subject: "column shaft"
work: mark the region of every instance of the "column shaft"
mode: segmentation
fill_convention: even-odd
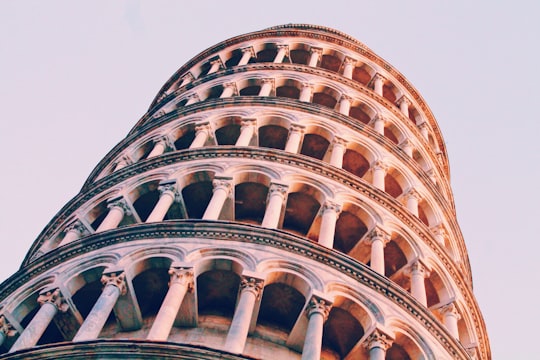
[[[310,102],[311,100],[312,91],[313,87],[309,84],[305,84],[302,88],[300,93],[299,100],[305,102]]]
[[[428,275],[427,270],[419,261],[413,263],[408,271],[410,275],[411,283],[411,295],[419,301],[422,305],[427,306],[427,298],[425,284],[425,277]]]
[[[386,351],[383,348],[379,347],[372,347],[369,352],[369,360],[385,360]]]
[[[263,79],[262,81],[262,85],[258,95],[261,96],[270,96],[273,86],[273,79]]]
[[[382,117],[378,116],[373,121],[373,127],[375,131],[379,134],[384,136],[385,122],[385,121]]]
[[[252,48],[243,48],[242,51],[242,56],[238,64],[238,66],[242,66],[248,64],[249,61],[253,55],[253,51]]]
[[[216,220],[218,219],[227,198],[230,192],[231,186],[231,180],[215,179],[213,183],[214,187],[213,195],[207,207],[203,216],[203,220]]]
[[[151,213],[147,218],[146,223],[162,221],[167,213],[171,206],[174,202],[176,195],[172,190],[168,190],[162,192],[158,201]]]
[[[175,320],[184,298],[189,289],[193,286],[193,274],[192,270],[173,268],[169,271],[171,278],[169,289],[156,317],[147,337],[148,340],[161,341],[166,341],[174,324]]]
[[[380,96],[383,96],[383,92],[384,82],[386,79],[379,74],[375,74],[374,79],[374,92]]]
[[[383,191],[385,191],[385,184],[386,168],[384,165],[376,163],[372,167],[372,177],[373,185],[377,188]]]
[[[276,63],[282,63],[287,52],[287,46],[285,45],[279,45],[278,47],[278,51],[275,57],[273,62]]]
[[[189,149],[193,149],[203,147],[206,143],[210,134],[210,131],[209,124],[201,124],[195,127],[196,134],[195,137],[190,146]]]
[[[13,345],[9,352],[14,352],[18,350],[35,346],[56,314],[58,310],[54,304],[47,302],[40,306],[39,310]]]
[[[308,66],[312,67],[316,67],[322,53],[322,49],[316,48],[312,48],[308,64]]]
[[[100,296],[94,305],[92,309],[86,318],[73,339],[74,342],[96,339],[101,331],[117,300],[121,294],[121,290],[116,286],[112,284],[108,284],[104,288]]]
[[[123,219],[124,215],[124,208],[115,205],[110,207],[109,211],[105,218],[99,226],[95,232],[99,232],[108,230],[116,228],[120,223]]]
[[[339,205],[331,202],[328,202],[323,205],[323,211],[321,225],[319,233],[319,244],[328,248],[333,248],[334,239],[336,226],[338,215],[341,209]]]
[[[303,132],[303,127],[297,126],[292,126],[290,129],[289,137],[286,144],[285,151],[287,152],[294,153],[298,153],[299,150]]]
[[[338,139],[334,142],[332,149],[331,157],[330,160],[330,164],[336,167],[341,168],[342,168],[343,163],[343,159],[345,152],[346,148],[344,140]]]
[[[153,148],[152,151],[148,154],[147,159],[149,159],[160,155],[164,153],[166,148],[166,144],[165,141],[159,141],[155,143]]]
[[[262,281],[257,279],[242,280],[242,290],[240,294],[240,298],[234,314],[233,320],[229,329],[224,348],[228,351],[237,354],[242,353],[246,342],[255,304],[261,289],[262,289]]]
[[[372,269],[382,275],[385,275],[385,271],[384,248],[384,241],[380,238],[373,238],[371,244],[371,259],[370,264]]]
[[[261,226],[267,228],[277,228],[280,220],[282,207],[287,190],[287,186],[279,184],[271,184],[269,191],[269,198],[268,203]]]
[[[245,121],[242,125],[240,134],[236,142],[235,146],[248,146],[250,143],[254,133],[255,128],[254,123],[254,121]]]
[[[354,67],[356,62],[355,60],[350,58],[346,58],[344,62],[344,65],[343,76],[349,79],[352,79]]]

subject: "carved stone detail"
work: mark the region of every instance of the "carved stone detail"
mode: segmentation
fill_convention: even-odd
[[[104,273],[101,278],[101,283],[105,286],[111,285],[116,287],[120,290],[120,294],[124,296],[127,292],[127,286],[125,280],[125,272],[121,271],[123,272],[114,272]]]
[[[44,291],[40,293],[38,297],[37,301],[42,307],[46,303],[52,304],[61,312],[65,312],[69,309],[69,305],[65,301],[65,300],[61,294],[59,288],[49,289]]]

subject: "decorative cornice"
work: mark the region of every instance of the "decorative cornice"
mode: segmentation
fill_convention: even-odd
[[[367,266],[343,254],[312,242],[304,238],[278,230],[267,229],[252,225],[221,221],[183,220],[163,223],[140,224],[135,226],[129,226],[93,235],[73,242],[47,253],[34,263],[24,268],[0,285],[0,301],[4,300],[8,295],[32,279],[66,261],[88,253],[114,245],[145,239],[151,240],[158,238],[203,238],[224,241],[243,242],[272,247],[311,259],[342,273],[386,297],[419,321],[454,357],[466,359],[466,351],[460,343],[452,337],[436,317],[405,290],[387,278],[380,275]],[[455,280],[462,292],[477,328],[478,337],[483,338],[479,327],[484,326],[478,307],[468,288],[464,287],[462,282]]]

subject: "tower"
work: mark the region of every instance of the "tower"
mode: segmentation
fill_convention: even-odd
[[[182,66],[161,89],[149,109],[129,133],[95,168],[79,193],[48,224],[29,251],[20,270],[0,286],[0,359],[83,358],[87,357],[149,359],[215,358],[352,359],[490,359],[489,344],[483,320],[472,291],[472,279],[465,245],[456,220],[445,148],[437,123],[421,96],[398,71],[354,38],[335,30],[317,26],[289,24],[235,37],[207,49]]]

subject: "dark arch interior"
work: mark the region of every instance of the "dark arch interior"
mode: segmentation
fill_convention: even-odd
[[[134,202],[133,201],[133,205],[142,222],[146,221],[148,217],[154,208],[157,203],[159,199],[159,192],[155,186],[153,190],[149,191],[142,195]]]
[[[355,67],[353,71],[353,77],[352,75],[353,80],[355,80],[365,85],[369,83],[371,79],[371,75],[362,67]]]
[[[182,134],[174,143],[176,150],[181,150],[189,148],[195,138],[196,132],[192,129],[190,129]]]
[[[366,174],[370,167],[370,165],[366,158],[361,154],[353,150],[347,149],[344,155],[342,168],[347,171],[361,178]]]
[[[240,277],[234,272],[222,270],[210,270],[200,275],[197,279],[198,309],[199,314],[224,316],[229,318],[233,316],[240,282]]]
[[[250,182],[246,182],[240,184],[235,187],[235,217],[237,221],[260,224],[263,219],[266,207],[266,200],[268,192],[268,188],[262,184]]]
[[[397,181],[391,175],[387,175],[385,178],[385,191],[393,197],[395,198],[399,197],[402,193],[403,191],[401,187]]]
[[[213,190],[213,186],[211,181],[202,181],[191,184],[187,186],[182,190],[182,194],[189,219],[200,219],[203,215],[210,200],[212,196]]]
[[[387,350],[386,355],[386,360],[411,360],[411,359],[407,353],[403,348],[403,347],[398,344],[395,343]]]
[[[335,56],[331,55],[323,55],[322,58],[321,62],[320,67],[331,71],[338,72],[341,65],[341,60]]]
[[[334,248],[347,254],[367,232],[367,226],[355,215],[347,211],[343,211],[339,216],[337,221],[334,242]]]
[[[285,85],[283,86],[277,87],[276,92],[276,96],[279,97],[283,97],[295,99],[299,99],[300,94],[300,90],[293,86],[289,86]]]
[[[302,49],[298,49],[296,50],[291,50],[290,53],[291,61],[294,63],[307,65],[309,61],[310,55],[309,51],[307,51]]]
[[[309,156],[317,159],[322,160],[329,146],[329,141],[323,137],[319,135],[315,134],[305,134],[304,138],[300,152],[301,154]]]
[[[337,100],[329,94],[321,92],[317,92],[319,93],[314,93],[313,96],[312,102],[332,109],[334,108],[337,102]]]
[[[133,279],[133,284],[134,290],[137,295],[137,299],[140,309],[142,317],[157,314],[159,309],[168,290],[168,280],[169,282],[168,268],[153,268],[142,272]]]
[[[274,326],[283,331],[290,332],[300,313],[305,303],[305,298],[299,291],[292,287],[282,283],[272,283],[264,288],[263,296],[261,302],[257,323],[263,325],[270,326]]]
[[[364,334],[364,329],[355,317],[353,317],[349,312],[337,307],[333,307],[330,312],[327,320],[324,325],[323,332],[323,349],[328,348],[337,353],[341,359],[346,356],[361,338]]]
[[[403,267],[407,264],[407,260],[403,252],[399,247],[396,242],[391,241],[384,247],[385,261],[385,275],[388,277],[392,276],[394,273]]]
[[[302,235],[306,235],[320,207],[319,202],[311,196],[300,192],[290,193],[288,197],[285,216],[283,224],[283,229],[289,230],[298,233]]]
[[[354,118],[360,121],[365,124],[369,123],[371,119],[369,115],[363,111],[363,109],[359,107],[351,107],[349,112],[349,116]]]
[[[215,134],[218,145],[235,145],[236,142],[240,134],[240,124],[230,124],[220,128],[216,130]]]
[[[286,145],[288,134],[288,130],[280,126],[274,125],[267,125],[259,128],[259,146],[264,147],[284,150]]]
[[[260,92],[261,87],[258,85],[252,85],[254,86],[249,86],[244,88],[240,90],[239,94],[243,96],[257,96]]]

